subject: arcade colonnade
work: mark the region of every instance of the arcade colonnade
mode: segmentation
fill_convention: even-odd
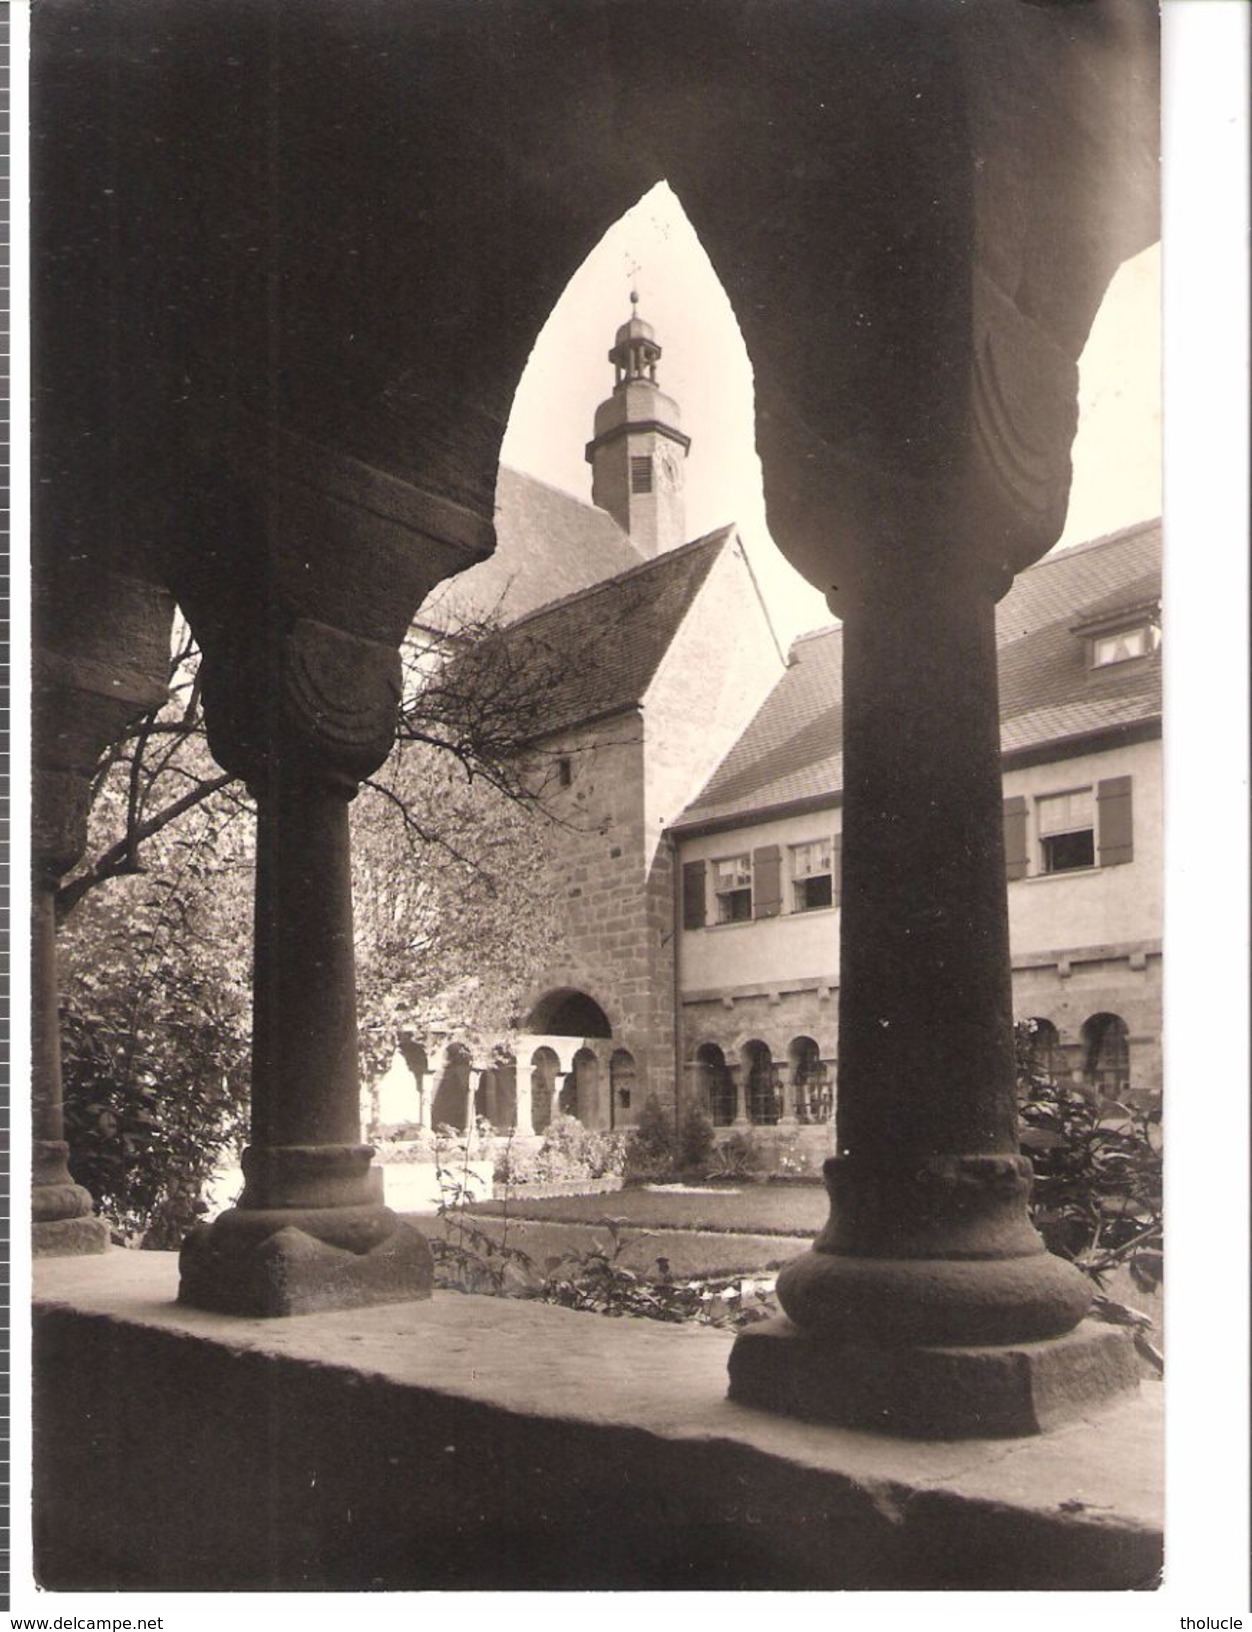
[[[820,1415],[902,1386],[901,1353],[1049,1342],[1088,1365],[1083,1277],[1045,1252],[1025,1213],[1029,1174],[1015,1134],[993,609],[1014,574],[1056,542],[1068,499],[1079,353],[1113,272],[1157,235],[1157,16],[1149,0],[973,0],[959,7],[635,4],[624,51],[620,6],[513,0],[462,8],[355,1],[304,9],[264,0],[93,8],[48,0],[32,14],[35,627],[36,1240],[83,1247],[86,1207],[68,1177],[60,1125],[50,890],[80,854],[89,775],[112,733],[160,690],[173,596],[199,640],[210,749],[258,802],[252,1126],[242,1201],[184,1247],[181,1299],[232,1314],[274,1314],[425,1295],[431,1276],[426,1244],[382,1205],[359,1123],[348,802],[392,744],[402,638],[433,585],[489,554],[499,443],[534,336],[601,231],[663,176],[679,196],[736,310],[755,375],[758,444],[772,536],[845,621],[845,795],[838,1122],[828,1230],[778,1283],[793,1327],[736,1346],[731,1391],[762,1404],[803,1395]]]
[[[490,1054],[484,1061],[459,1044],[431,1048],[409,1041],[402,1044],[398,1059],[377,1089],[377,1102],[366,1101],[366,1115],[383,1129],[412,1124],[429,1133],[446,1126],[464,1132],[482,1118],[494,1129],[526,1139],[543,1134],[557,1115],[573,1115],[590,1128],[632,1126],[639,1102],[639,1077],[634,1054],[612,1038],[522,1033],[513,1039],[513,1052],[499,1059]]]

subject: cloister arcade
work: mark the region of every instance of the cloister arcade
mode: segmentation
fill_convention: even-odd
[[[543,1134],[556,1115],[573,1115],[590,1128],[610,1128],[631,1123],[639,1107],[639,1076],[635,1054],[613,1037],[610,1020],[598,1002],[582,990],[563,988],[545,994],[530,1010],[523,1030],[476,1054],[462,1042],[420,1044],[410,1037],[400,1042],[397,1059],[378,1090],[376,1106],[366,1095],[366,1117],[380,1132],[410,1126],[430,1132],[445,1126],[462,1133],[480,1121],[524,1139]]]
[[[1074,1037],[1064,1036],[1049,1017],[1032,1017],[1033,1031],[1029,1042],[1028,1062],[1033,1072],[1047,1081],[1084,1085],[1106,1098],[1116,1098],[1128,1089],[1143,1086],[1135,1081],[1129,1026],[1122,1017],[1114,1013],[1100,1012],[1088,1016]]]
[[[53,890],[84,849],[85,791],[104,745],[161,695],[173,601],[183,608],[203,650],[204,704],[213,755],[258,802],[251,1144],[239,1204],[196,1231],[182,1249],[177,1307],[136,1362],[71,1308],[45,1306],[44,1544],[105,1561],[118,1584],[431,1578],[512,1533],[532,1581],[537,1557],[562,1584],[603,1584],[603,1539],[651,1561],[635,1585],[674,1585],[674,1554],[656,1543],[656,1513],[678,1492],[676,1527],[703,1525],[702,1498],[685,1469],[739,1432],[713,1417],[659,1458],[654,1412],[625,1479],[601,1441],[577,1468],[611,1473],[593,1524],[569,1520],[546,1532],[525,1494],[437,1459],[420,1489],[411,1472],[440,1426],[414,1430],[398,1473],[377,1452],[386,1418],[335,1405],[338,1365],[271,1368],[240,1350],[238,1317],[309,1315],[290,1341],[306,1342],[323,1313],[429,1299],[432,1262],[422,1235],[379,1203],[372,1149],[361,1138],[348,803],[394,742],[400,648],[417,607],[439,581],[490,555],[499,442],[535,335],[590,246],[648,186],[668,177],[723,281],[756,376],[757,439],[770,526],[780,548],[844,619],[844,820],[839,999],[838,1156],[826,1165],[832,1216],[777,1280],[789,1325],[735,1339],[729,1387],[740,1417],[778,1410],[948,1440],[986,1431],[987,1377],[1007,1353],[999,1434],[1038,1431],[1033,1387],[1046,1376],[1056,1411],[1087,1415],[1135,1385],[1126,1340],[1085,1320],[1093,1294],[1080,1272],[1045,1251],[1028,1213],[1015,1110],[993,606],[1061,534],[1071,480],[1078,358],[1110,278],[1158,234],[1157,9],[1148,0],[971,0],[960,6],[149,1],[138,7],[50,1],[33,9],[35,1215],[40,1250],[91,1251],[91,1203],[70,1180],[61,1112]],[[822,1556],[806,1583],[864,1556],[842,1531],[836,1548],[784,1500],[757,1502],[771,1564],[802,1544]],[[531,1033],[576,1101],[614,1081],[613,1053],[630,1040]],[[425,1305],[416,1314],[434,1335],[478,1319],[463,1342],[471,1360],[536,1312]],[[545,1491],[579,1496],[564,1424],[542,1441],[516,1431],[511,1464],[542,1467]],[[742,1061],[744,1107],[774,1115],[773,1047],[758,1036]],[[757,1449],[701,1581],[749,1530],[740,1490],[763,1466]],[[895,1513],[892,1562],[907,1554],[914,1521]],[[231,1412],[230,1389],[260,1378],[249,1411]],[[594,1558],[569,1566],[571,1537],[596,1538]],[[282,1488],[255,1458],[288,1456]],[[108,1424],[95,1369],[109,1369]]]
[[[833,1120],[835,1059],[823,1056],[815,1039],[801,1034],[780,1047],[757,1038],[748,1039],[728,1058],[723,1046],[711,1041],[700,1042],[686,1068],[688,1085],[686,1102],[706,1112],[716,1129],[737,1126],[826,1126]]]

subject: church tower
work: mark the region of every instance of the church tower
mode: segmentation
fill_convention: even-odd
[[[684,463],[691,440],[682,432],[679,406],[658,387],[655,366],[663,353],[652,328],[637,313],[638,294],[631,292],[632,315],[619,329],[608,357],[616,369],[613,394],[596,408],[593,440],[586,445],[586,457],[593,470],[592,501],[612,515],[644,556],[652,557],[685,542]]]

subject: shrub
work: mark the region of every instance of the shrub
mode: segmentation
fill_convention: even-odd
[[[1031,1204],[1032,1219],[1050,1250],[1072,1261],[1100,1285],[1108,1272],[1124,1264],[1141,1290],[1153,1290],[1162,1276],[1163,1183],[1159,1096],[1142,1096],[1128,1089],[1119,1102],[1102,1099],[1093,1091],[1071,1085],[1034,1082],[1021,1096],[1022,1146],[1036,1171]]]
[[[626,1175],[631,1178],[652,1179],[667,1177],[673,1172],[676,1158],[676,1141],[670,1119],[655,1095],[649,1095],[642,1110],[639,1122],[630,1136],[626,1154]]]
[[[588,1129],[574,1116],[562,1114],[550,1122],[538,1152],[516,1149],[511,1140],[496,1156],[494,1176],[502,1184],[593,1179],[623,1172],[629,1135],[614,1131]]]
[[[749,1178],[759,1170],[763,1162],[763,1155],[752,1132],[737,1130],[715,1146],[708,1176],[716,1178]]]
[[[533,1182],[539,1178],[538,1152],[516,1148],[510,1141],[495,1157],[493,1172],[494,1181],[498,1184],[513,1185]]]
[[[555,1180],[589,1177],[591,1172],[588,1156],[588,1131],[576,1117],[561,1113],[551,1121],[545,1131],[537,1162],[538,1177]]]
[[[714,1126],[706,1112],[699,1105],[691,1105],[684,1117],[679,1136],[678,1162],[681,1170],[703,1172],[707,1167],[712,1155],[716,1141]]]
[[[584,1157],[590,1177],[597,1178],[624,1173],[631,1136],[629,1132],[616,1132],[604,1130],[587,1130],[584,1148]]]

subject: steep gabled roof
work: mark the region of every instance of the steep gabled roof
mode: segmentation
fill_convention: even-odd
[[[539,480],[501,466],[496,491],[497,548],[491,557],[434,590],[419,614],[419,622],[442,629],[466,616],[495,617],[508,623],[539,608],[639,565],[642,557],[628,536],[607,512]]]
[[[521,617],[487,642],[482,658],[498,672],[508,672],[525,693],[542,687],[542,710],[536,716],[535,736],[552,734],[641,705],[653,678],[695,598],[720,555],[736,534],[729,526]]]
[[[1159,720],[1161,705],[1161,653],[1148,658],[1093,670],[1088,667],[1084,642],[1073,629],[1086,619],[1133,612],[1160,599],[1161,526],[1152,521],[1048,557],[1020,575],[997,609],[1002,747],[1006,755],[1109,729]],[[674,826],[679,830],[785,808],[809,800],[833,799],[842,789],[842,630],[834,625],[801,637],[792,646],[787,672],[702,791]]]

